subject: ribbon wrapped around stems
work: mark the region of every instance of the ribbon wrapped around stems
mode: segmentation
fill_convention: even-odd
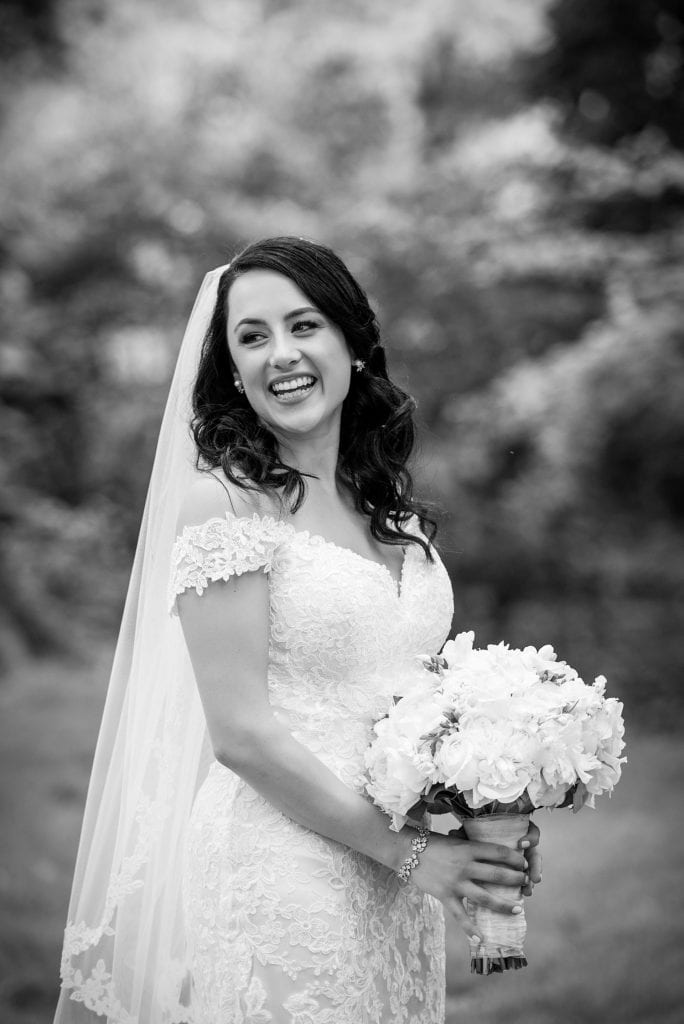
[[[474,904],[466,900],[466,910],[482,938],[482,942],[471,942],[471,972],[484,975],[524,967],[528,964],[523,949],[526,930],[525,912],[515,915],[502,913]],[[527,834],[530,814],[505,813],[501,814],[482,814],[463,820],[462,824],[468,838],[473,841],[490,842],[504,845],[512,849],[517,849],[519,841]],[[480,883],[488,891],[513,903],[520,900],[523,890],[493,883]]]

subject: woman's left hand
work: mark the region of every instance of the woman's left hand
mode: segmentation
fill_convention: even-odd
[[[526,872],[528,879],[527,883],[522,886],[522,895],[531,896],[535,885],[542,881],[542,857],[539,848],[540,830],[530,817],[527,834],[519,842],[518,847],[524,854],[526,862]],[[465,836],[463,828],[456,830],[452,830],[447,834],[461,838]]]
[[[527,873],[529,881],[522,888],[523,895],[531,896],[535,885],[542,881],[542,858],[539,848],[540,831],[536,824],[530,819],[527,834],[520,840],[519,847],[524,854],[527,864]]]

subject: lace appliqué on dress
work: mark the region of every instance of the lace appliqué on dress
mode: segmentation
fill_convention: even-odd
[[[211,581],[228,580],[231,576],[261,569],[265,573],[270,572],[275,548],[286,536],[295,531],[292,526],[268,516],[236,517],[227,512],[225,518],[215,517],[200,525],[186,526],[174,545],[171,561],[172,566],[169,587],[169,605],[172,613],[177,613],[176,598],[187,589],[194,589],[200,596]]]

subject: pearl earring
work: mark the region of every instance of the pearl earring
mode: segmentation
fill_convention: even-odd
[[[242,381],[239,377],[234,377],[234,385],[237,390],[240,394],[244,394],[245,388],[244,390],[244,385]]]
[[[352,361],[352,365],[356,371],[361,372],[365,367],[365,361],[359,359],[355,359],[357,360]]]

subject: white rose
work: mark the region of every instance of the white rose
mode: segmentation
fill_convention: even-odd
[[[467,738],[461,732],[455,732],[445,737],[438,745],[434,757],[435,768],[439,775],[439,780],[449,787],[465,792],[472,789],[477,780],[477,765],[476,754]]]

